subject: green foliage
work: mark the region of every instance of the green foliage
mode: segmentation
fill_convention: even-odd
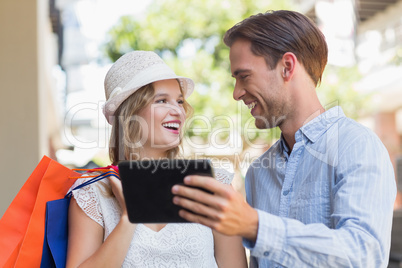
[[[396,50],[395,55],[391,61],[391,63],[392,63],[396,65],[401,65],[402,63],[402,47],[398,47]]]

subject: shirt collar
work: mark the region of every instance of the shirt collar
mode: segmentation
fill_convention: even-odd
[[[336,106],[314,118],[301,127],[295,134],[296,142],[300,141],[302,139],[301,135],[304,135],[309,141],[313,143],[317,141],[330,127],[340,119],[345,116],[341,107],[340,106]],[[282,151],[286,158],[289,154],[289,148],[286,143],[282,133],[281,132],[280,143],[279,141]]]
[[[282,151],[285,155],[285,157],[288,157],[290,149],[289,151],[289,148],[286,143],[282,133],[281,132],[280,140],[280,144]]]
[[[304,125],[299,129],[303,134],[305,136],[313,143],[317,141],[330,127],[340,119],[345,116],[341,107],[339,106],[335,106],[311,120]]]

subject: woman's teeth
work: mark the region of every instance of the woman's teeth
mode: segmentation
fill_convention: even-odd
[[[165,123],[161,125],[164,127],[173,129],[177,129],[179,128],[179,124],[177,123]]]

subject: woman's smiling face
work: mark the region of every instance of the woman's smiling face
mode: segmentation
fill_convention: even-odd
[[[175,79],[171,79],[154,82],[153,85],[155,94],[150,104],[149,104],[138,114],[143,120],[142,125],[143,149],[147,151],[151,150],[161,150],[166,151],[178,146],[180,143],[182,128],[186,119],[185,112],[183,105],[184,101],[184,97],[180,87],[179,82]]]

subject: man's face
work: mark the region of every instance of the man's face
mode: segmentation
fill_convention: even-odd
[[[236,80],[233,96],[235,100],[242,100],[250,108],[252,116],[256,119],[255,123],[256,127],[262,129],[280,126],[285,118],[289,104],[288,98],[282,77],[283,69],[279,64],[271,71],[263,57],[254,55],[251,51],[251,42],[244,39],[237,39],[230,48],[230,58],[232,75]]]

